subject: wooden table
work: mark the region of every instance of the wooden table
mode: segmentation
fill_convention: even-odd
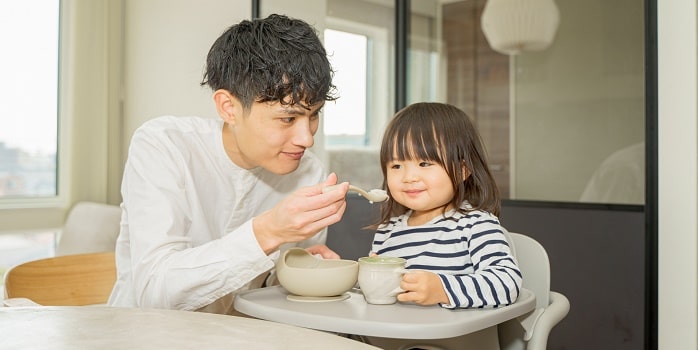
[[[368,345],[332,334],[288,325],[249,318],[187,311],[108,307],[104,306],[82,306],[78,307],[0,307],[0,349],[169,349],[334,349],[378,349]]]
[[[280,286],[251,290],[238,294],[235,299],[235,309],[245,314],[262,319],[319,330],[358,335],[405,339],[438,339],[455,337],[475,332],[521,316],[535,309],[536,303],[534,294],[530,290],[522,289],[517,301],[509,306],[493,309],[467,309],[449,310],[434,306],[423,306],[398,302],[390,305],[374,305],[366,303],[360,290],[354,289],[348,292],[349,298],[340,301],[318,302],[301,302],[287,300],[289,292]]]

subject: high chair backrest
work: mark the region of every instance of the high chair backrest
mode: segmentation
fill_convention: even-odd
[[[531,237],[518,233],[508,232],[507,237],[512,246],[513,252],[523,276],[523,287],[533,292],[536,297],[536,310],[515,320],[508,321],[498,326],[499,338],[501,349],[510,350],[546,350],[548,337],[553,327],[559,323],[567,314],[569,310],[569,301],[564,295],[550,290],[550,264],[547,252],[541,244]]]
[[[523,275],[523,287],[533,292],[536,297],[537,308],[542,308],[547,307],[549,300],[548,296],[550,289],[550,265],[548,255],[544,247],[534,239],[528,236],[519,233],[509,232],[508,234],[514,246],[514,254],[517,259],[518,265]]]
[[[76,306],[106,303],[116,279],[115,252],[107,252],[105,253],[96,253],[68,255],[31,261],[14,266],[5,273],[4,285],[5,289],[5,298],[26,298],[41,305],[60,306]]]

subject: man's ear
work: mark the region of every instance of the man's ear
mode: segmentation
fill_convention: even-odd
[[[234,125],[237,118],[241,118],[243,109],[241,104],[239,100],[228,91],[224,89],[217,89],[213,94],[213,99],[218,113],[222,120],[228,124]]]

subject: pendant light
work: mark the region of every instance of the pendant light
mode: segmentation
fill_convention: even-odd
[[[525,51],[533,51],[545,49],[552,43],[559,24],[559,12],[554,0],[488,0],[484,8],[481,19],[482,30],[492,49],[498,52],[509,55],[515,55]]]

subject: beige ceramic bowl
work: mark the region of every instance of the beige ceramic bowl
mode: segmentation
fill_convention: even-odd
[[[283,253],[276,265],[278,279],[281,285],[291,293],[296,295],[308,297],[328,297],[341,295],[356,285],[358,274],[358,262],[353,260],[327,259],[317,258],[301,248],[291,248]]]

